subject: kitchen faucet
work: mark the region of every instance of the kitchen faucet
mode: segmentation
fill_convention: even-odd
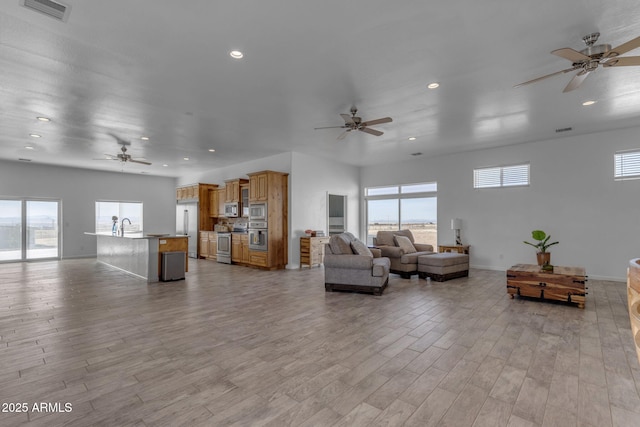
[[[125,220],[129,222],[129,225],[131,225],[131,222],[129,218],[123,218],[121,224],[121,237],[124,237],[124,222]]]

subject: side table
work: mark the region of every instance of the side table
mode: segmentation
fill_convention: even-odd
[[[454,245],[456,244],[450,245],[444,244],[438,246],[438,252],[442,253],[443,252],[456,252],[460,254],[469,254],[469,251],[470,245]]]

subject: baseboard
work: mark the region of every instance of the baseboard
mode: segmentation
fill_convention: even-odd
[[[82,255],[68,256],[64,256],[61,258],[62,260],[81,259],[93,258],[97,258],[97,254],[91,254],[87,255]]]
[[[589,279],[596,280],[608,281],[621,282],[626,283],[626,277],[609,276],[591,275],[587,270],[587,275]],[[470,268],[474,269],[478,269],[496,271],[503,271],[506,273],[507,268],[494,266],[476,265],[471,264]]]

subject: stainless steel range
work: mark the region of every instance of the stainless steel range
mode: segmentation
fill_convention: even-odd
[[[231,233],[225,232],[219,232],[217,239],[217,262],[231,264],[231,244],[232,246],[231,237]]]

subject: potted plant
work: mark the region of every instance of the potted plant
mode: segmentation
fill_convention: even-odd
[[[538,265],[543,266],[550,264],[550,253],[546,250],[551,246],[560,243],[557,241],[549,243],[550,235],[547,235],[544,231],[540,230],[533,230],[532,233],[532,238],[538,241],[538,243],[532,243],[525,241],[523,243],[533,246],[537,249],[537,257]]]

